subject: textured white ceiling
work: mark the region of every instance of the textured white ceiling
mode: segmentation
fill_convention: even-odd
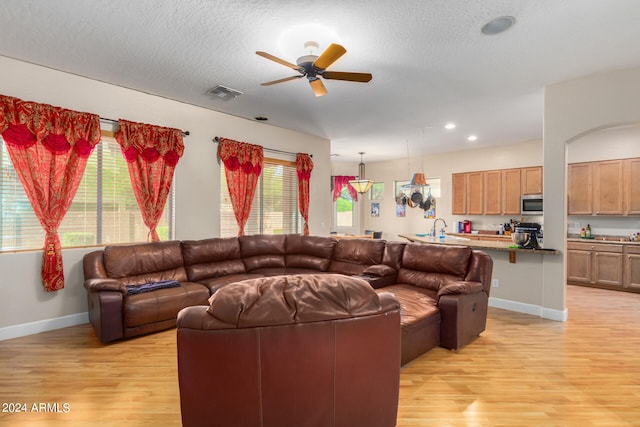
[[[329,138],[337,160],[359,161],[358,151],[366,151],[365,162],[405,157],[409,146],[410,155],[524,141],[542,138],[543,89],[545,85],[611,69],[640,65],[640,0],[326,0],[318,3],[287,0],[55,0],[3,0],[0,4],[0,55],[10,57],[243,117],[267,116],[270,124]],[[303,53],[303,43],[311,38],[321,43],[321,51],[331,42],[341,43],[348,51],[331,69],[339,71],[372,72],[373,80],[367,84],[324,80],[328,95],[316,99],[305,78],[264,88],[260,83],[296,74],[291,70],[254,54],[259,49],[293,62]],[[516,26],[497,36],[483,36],[479,29],[490,19],[504,15],[515,16]],[[241,91],[243,95],[226,103],[204,93],[219,83]],[[454,120],[459,127],[447,132],[443,125]],[[475,144],[465,140],[470,133],[479,135]]]

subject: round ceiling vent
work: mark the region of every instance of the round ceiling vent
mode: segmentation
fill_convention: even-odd
[[[485,24],[482,28],[481,32],[486,35],[495,35],[503,32],[507,30],[512,27],[515,23],[515,18],[511,16],[503,16],[494,19]]]

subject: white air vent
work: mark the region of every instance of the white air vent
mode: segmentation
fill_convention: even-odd
[[[216,99],[220,99],[226,101],[234,98],[243,94],[240,91],[227,87],[221,85],[217,85],[217,86],[207,91],[206,93]]]

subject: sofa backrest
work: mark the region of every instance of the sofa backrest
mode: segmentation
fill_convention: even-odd
[[[468,271],[464,281],[474,281],[483,283],[483,288],[487,295],[490,295],[490,283],[492,275],[493,264],[493,260],[486,252],[479,250],[472,250],[472,253]]]
[[[401,267],[398,274],[397,283],[402,284],[408,284],[436,291],[441,287],[451,282],[465,280],[469,266],[470,257],[472,252],[471,248],[464,246],[449,246],[434,244],[428,244],[408,243],[404,248]]]
[[[256,235],[239,236],[238,238],[240,245],[240,251],[243,262],[248,272],[259,269],[278,268],[285,268],[285,263],[286,235],[272,235],[260,234]]]
[[[363,239],[340,239],[336,243],[332,260],[329,269],[330,272],[352,275],[357,275],[362,274],[365,268],[371,265],[381,264],[385,248],[385,240]]]
[[[383,257],[382,264],[389,266],[395,269],[396,271],[399,270],[402,264],[402,258],[404,250],[406,243],[400,242],[391,241],[387,241],[385,245]]]
[[[126,285],[171,280],[186,281],[187,277],[184,265],[181,248],[179,241],[164,241],[122,246],[106,246],[103,252],[104,265],[107,277],[119,279]]]
[[[298,268],[311,269],[324,272],[328,270],[330,265],[336,243],[336,240],[328,237],[314,236],[305,236],[297,234],[290,234],[286,236],[285,262],[287,268]]]
[[[229,275],[246,273],[246,268],[241,258],[240,247],[239,241],[237,237],[231,237],[227,238],[213,238],[195,241],[191,240],[181,242],[186,272],[190,281],[198,281],[204,279]]]

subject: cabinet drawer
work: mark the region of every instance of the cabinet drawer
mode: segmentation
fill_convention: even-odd
[[[636,245],[633,244],[629,245],[625,245],[625,249],[626,253],[631,254],[640,254],[640,245]]]
[[[623,252],[623,245],[619,244],[590,243],[582,242],[567,242],[567,249],[590,251],[604,252],[621,253]]]

